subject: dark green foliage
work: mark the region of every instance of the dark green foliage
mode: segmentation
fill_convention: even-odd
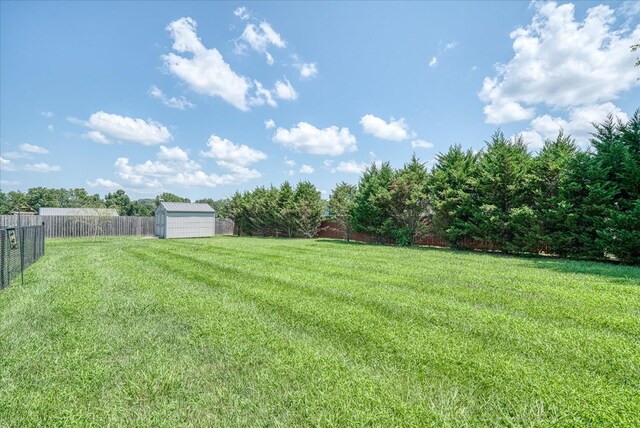
[[[598,187],[605,191],[607,199],[603,199],[604,227],[598,229],[598,236],[605,253],[611,254],[624,261],[640,264],[640,224],[638,212],[638,206],[640,199],[640,110],[638,110],[628,122],[614,121],[611,116],[604,123],[595,125],[596,131],[591,141],[596,151],[594,158],[595,168],[600,172]]]
[[[389,163],[384,163],[379,167],[374,163],[365,171],[359,182],[352,215],[352,224],[355,231],[367,233],[375,236],[382,241],[387,241],[393,237],[393,220],[391,211],[389,205],[389,186],[393,178],[394,173]]]
[[[312,237],[316,235],[320,226],[323,209],[323,203],[319,192],[313,184],[305,181],[298,184],[294,190],[287,181],[279,188],[272,186],[268,188],[260,187],[242,194],[236,193],[231,199],[229,205],[229,217],[235,221],[236,232],[250,235],[261,236]]]
[[[323,204],[320,193],[313,184],[307,181],[303,181],[297,185],[294,194],[294,210],[293,217],[295,218],[296,232],[304,237],[311,238],[315,237],[320,227],[323,211]]]
[[[189,203],[191,202],[189,198],[185,198],[168,192],[165,192],[155,197],[156,208],[160,203],[161,202],[184,202]]]
[[[121,189],[107,194],[104,200],[97,194],[89,194],[84,188],[66,189],[57,189],[42,187],[30,188],[26,193],[18,191],[11,191],[7,193],[0,192],[0,214],[10,214],[18,206],[28,206],[37,211],[42,207],[77,208],[83,207],[88,208],[115,208],[121,216],[153,216],[159,200],[176,201],[188,201],[190,200],[167,193],[160,195],[154,199],[147,199],[133,200]]]
[[[437,155],[436,163],[431,172],[430,183],[430,198],[433,210],[432,225],[434,231],[445,239],[452,248],[464,248],[464,239],[473,237],[473,219],[477,204],[476,190],[478,175],[478,161],[479,157],[470,150],[463,151],[460,145],[453,145],[446,153]]]
[[[480,161],[477,186],[479,209],[475,214],[475,236],[480,239],[492,242],[505,252],[531,251],[537,249],[539,237],[532,235],[532,230],[536,228],[537,219],[534,211],[527,209],[532,200],[532,156],[528,153],[526,144],[519,137],[508,141],[501,131],[497,131],[492,137]]]
[[[128,215],[135,216],[155,216],[155,201],[152,199],[141,199],[136,201],[132,201],[129,207],[128,211]]]
[[[114,208],[118,210],[119,215],[127,215],[130,209],[131,201],[129,197],[124,190],[120,189],[112,193],[108,193],[105,198],[105,203],[108,208]]]
[[[339,224],[342,229],[345,239],[349,241],[353,230],[352,221],[352,212],[354,207],[355,199],[357,192],[357,187],[348,183],[342,182],[334,188],[330,196],[328,204],[329,215]]]
[[[566,256],[568,251],[567,246],[568,217],[567,206],[565,202],[565,195],[561,193],[570,179],[570,169],[577,150],[574,140],[569,136],[560,131],[555,140],[547,140],[534,161],[533,168],[534,172],[533,179],[533,206],[539,222],[540,234],[540,245],[546,252]]]
[[[210,198],[204,198],[194,201],[197,203],[205,203],[211,206],[216,212],[216,218],[229,218],[229,212],[230,198],[226,198],[217,200]]]
[[[428,173],[424,164],[420,162],[414,154],[409,162],[395,172],[389,185],[388,198],[388,204],[394,223],[394,233],[396,244],[405,246],[412,245],[427,232],[430,211],[428,187]]]

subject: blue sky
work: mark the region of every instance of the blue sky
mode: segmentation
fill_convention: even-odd
[[[0,186],[4,192],[37,186],[80,187],[102,194],[122,187],[134,198],[150,197],[167,190],[194,199],[206,197],[221,198],[255,186],[309,180],[326,194],[340,181],[356,183],[363,167],[374,161],[387,161],[399,168],[414,152],[427,163],[455,142],[478,151],[498,127],[509,137],[520,133],[533,151],[562,127],[585,145],[592,122],[612,113],[624,119],[640,106],[640,69],[633,67],[636,56],[628,47],[640,41],[640,2],[527,3],[523,2],[226,2],[70,2],[1,2],[0,7]]]

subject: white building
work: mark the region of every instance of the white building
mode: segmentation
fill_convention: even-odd
[[[162,238],[181,238],[210,237],[215,235],[215,210],[207,204],[203,203],[183,203],[161,202],[155,212],[155,235]]]

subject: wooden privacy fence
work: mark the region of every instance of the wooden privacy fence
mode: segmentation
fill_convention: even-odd
[[[344,239],[343,229],[338,223],[325,220],[321,224],[321,228],[317,235],[320,238],[325,238]],[[441,237],[432,234],[428,234],[417,240],[416,245],[422,245],[444,247],[449,247],[448,243]],[[465,248],[481,250],[497,250],[498,248],[490,242],[474,240],[469,238],[465,238],[462,243]],[[364,233],[359,233],[353,232],[350,239],[354,241],[373,243],[381,243],[377,237]],[[394,243],[390,241],[384,243]]]
[[[216,218],[215,223],[215,235],[234,235],[234,221],[230,219],[219,218],[221,219]]]
[[[44,224],[46,238],[86,237],[101,236],[154,236],[154,217],[112,216],[50,216],[26,215],[19,218],[21,226],[39,225]],[[18,226],[18,215],[1,215],[0,220],[0,227]]]

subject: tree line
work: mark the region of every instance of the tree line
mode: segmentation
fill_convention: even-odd
[[[415,156],[401,168],[394,171],[388,163],[370,166],[364,173],[356,186],[341,182],[332,192],[329,201],[329,212],[342,227],[347,240],[352,230],[377,236],[381,242],[394,242],[399,245],[412,245],[425,234],[432,233],[444,239],[453,248],[465,248],[471,240],[490,242],[505,253],[546,253],[564,257],[599,259],[614,257],[628,263],[640,263],[640,109],[625,123],[612,117],[596,125],[587,151],[579,150],[573,138],[561,131],[555,139],[546,141],[537,154],[531,154],[520,136],[508,140],[499,130],[492,136],[484,149],[476,153],[456,145],[438,155],[430,172]]]
[[[26,192],[16,191],[11,191],[7,193],[0,192],[0,214],[10,214],[18,208],[30,208],[37,212],[42,207],[65,208],[115,208],[120,216],[154,216],[155,210],[161,202],[191,202],[189,198],[183,197],[167,192],[158,195],[154,198],[132,200],[123,189],[108,193],[103,200],[99,194],[89,194],[84,188],[66,189],[60,189],[41,187],[33,187]],[[215,200],[207,198],[196,201],[209,204],[216,209],[225,205],[226,200]]]
[[[324,204],[320,193],[312,183],[305,181],[299,183],[294,187],[286,180],[280,187],[271,186],[267,187],[262,186],[250,191],[242,193],[236,192],[225,207],[228,217],[235,221],[236,234],[243,234],[254,236],[312,237],[317,235],[324,212]]]

